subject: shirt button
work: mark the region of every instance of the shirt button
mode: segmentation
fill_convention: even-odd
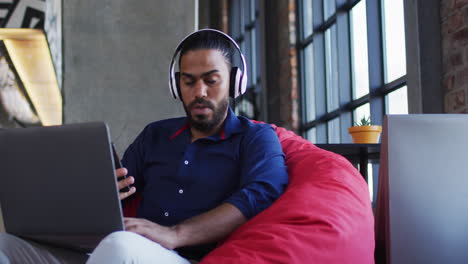
[[[183,194],[184,190],[183,192],[183,189],[179,189],[179,192],[178,190],[179,194]]]
[[[165,211],[164,216],[168,217],[170,215],[168,214],[170,213],[166,212]]]
[[[186,159],[184,162],[185,165],[188,165],[189,163],[188,159],[187,161]]]

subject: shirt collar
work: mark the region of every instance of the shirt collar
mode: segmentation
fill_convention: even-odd
[[[190,127],[188,122],[186,122],[183,127],[182,127],[173,134],[170,138],[172,140],[178,136],[183,132],[189,128]]]
[[[232,135],[238,133],[242,131],[241,123],[237,115],[232,111],[231,107],[229,107],[228,112],[224,125],[224,127],[222,131],[223,132],[225,133],[225,138],[229,138]]]
[[[227,115],[224,124],[223,129],[218,133],[212,136],[208,137],[207,138],[207,139],[218,140],[224,140],[228,138],[232,135],[240,132],[241,130],[241,124],[239,119],[234,113],[231,108],[229,106]],[[183,126],[176,131],[170,138],[172,140],[179,136],[180,134],[189,128],[191,127],[187,121]]]

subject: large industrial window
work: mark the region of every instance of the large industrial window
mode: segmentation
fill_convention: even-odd
[[[260,0],[231,0],[229,3],[229,33],[236,41],[239,45],[246,59],[248,67],[248,76],[247,93],[237,100],[235,109],[236,113],[253,119],[261,119],[262,95],[261,91],[262,89],[260,61],[261,63],[260,40],[259,12]],[[240,65],[239,61],[235,62]],[[238,59],[236,55],[234,59]]]
[[[408,113],[406,78],[406,61],[403,0],[297,0],[298,42],[298,52],[300,69],[302,98],[302,131],[304,136],[315,143],[350,143],[351,139],[346,129],[364,116],[369,116],[374,124],[382,124],[384,114],[401,114]]]

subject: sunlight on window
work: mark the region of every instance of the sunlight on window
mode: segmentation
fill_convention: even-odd
[[[369,93],[368,53],[367,38],[367,30],[366,1],[362,0],[351,10],[350,15],[351,39],[352,68],[353,88],[353,99],[359,98]]]
[[[373,176],[373,167],[371,163],[368,163],[368,185],[370,196],[371,202],[373,202],[374,185],[373,182],[374,177]]]
[[[367,183],[370,195],[371,202],[373,202],[374,186],[373,180],[374,182],[374,176],[373,167],[372,163],[368,163],[367,166]],[[356,164],[355,166],[360,172],[360,164]]]
[[[340,119],[338,118],[334,118],[336,119],[333,119],[327,123],[328,133],[328,143],[332,144],[336,143],[340,143]]]
[[[326,80],[327,102],[327,111],[333,111],[339,107],[338,78],[338,71],[337,50],[337,46],[336,25],[334,25],[325,31],[325,51],[326,73]]]
[[[302,21],[303,25],[303,30],[304,38],[306,38],[311,34],[313,33],[313,17],[312,0],[303,0],[303,17]]]
[[[306,133],[306,139],[307,139],[313,143],[315,144],[316,142],[316,128],[313,128],[309,129]]]
[[[311,121],[315,120],[315,99],[314,78],[313,55],[313,44],[311,44],[305,48],[304,53],[304,74],[305,90],[304,88],[306,99],[306,121]]]
[[[355,109],[355,110],[353,113],[354,122],[353,124],[357,122],[363,118],[366,117],[366,118],[370,117],[370,105],[371,104],[367,103],[363,105]]]
[[[323,4],[324,20],[326,20],[330,17],[335,13],[336,5],[335,1],[325,0],[323,0]]]
[[[404,15],[403,0],[382,0],[383,14],[384,47],[385,55],[385,81],[390,82],[406,74],[406,61],[405,38]]]
[[[407,87],[405,86],[401,88],[390,93],[386,96],[387,114],[408,114],[408,106]]]

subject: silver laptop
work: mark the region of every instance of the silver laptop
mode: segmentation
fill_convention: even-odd
[[[105,123],[97,122],[55,126],[0,130],[0,202],[6,232],[28,239],[83,251],[91,251],[103,237],[112,232],[124,229],[122,218],[121,204],[119,200],[108,128]]]

